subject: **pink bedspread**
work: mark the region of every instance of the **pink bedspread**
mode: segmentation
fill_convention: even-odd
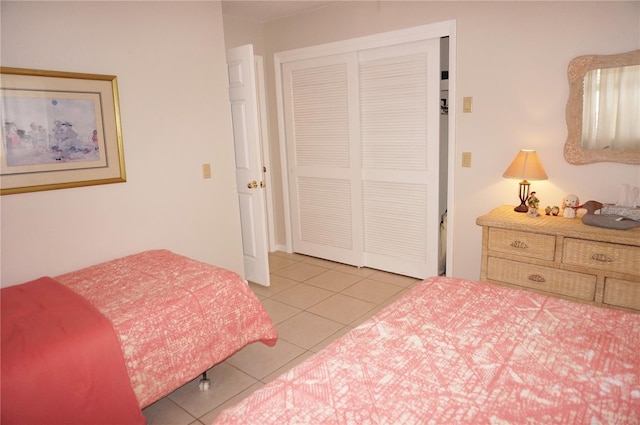
[[[54,278],[88,300],[105,316],[110,320],[120,340],[131,384],[141,408],[149,405],[228,357],[249,343],[259,340],[273,346],[277,338],[277,333],[268,315],[249,287],[236,273],[163,250],[153,250],[107,262]]]
[[[640,315],[590,306],[484,283],[448,278],[430,278],[385,310],[219,416],[214,424],[525,424],[638,424],[640,417]]]
[[[46,277],[27,283],[2,289],[1,388],[1,420],[4,425],[10,424],[111,425],[139,425],[145,423],[130,385],[118,339],[108,320],[80,296],[54,280]]]

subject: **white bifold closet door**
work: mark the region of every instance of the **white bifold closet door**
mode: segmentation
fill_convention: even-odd
[[[411,43],[283,63],[283,83],[293,246],[293,251],[358,266],[363,266],[421,278],[438,274],[439,221],[438,206],[440,41],[433,39]]]

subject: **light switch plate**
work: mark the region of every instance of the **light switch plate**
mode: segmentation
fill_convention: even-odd
[[[471,152],[463,152],[462,155],[462,167],[469,168],[471,167],[471,160],[472,156]]]
[[[463,100],[463,113],[471,113],[473,109],[473,97],[464,97]]]
[[[212,178],[211,168],[211,164],[207,163],[202,165],[202,171],[203,177],[204,179],[208,179]]]

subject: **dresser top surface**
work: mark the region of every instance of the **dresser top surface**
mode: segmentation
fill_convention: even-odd
[[[556,235],[599,241],[617,243],[640,246],[640,227],[624,230],[611,229],[586,225],[581,221],[582,214],[578,214],[577,218],[571,219],[560,216],[544,215],[544,213],[537,217],[532,217],[524,213],[515,212],[513,206],[501,206],[484,215],[477,218],[476,224],[484,226]]]

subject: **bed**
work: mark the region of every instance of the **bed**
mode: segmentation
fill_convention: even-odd
[[[577,423],[582,424],[638,424],[640,420],[640,314],[601,308],[491,284],[454,278],[435,277],[427,279],[369,320],[218,416],[213,424],[523,424]]]
[[[196,377],[250,343],[260,341],[272,346],[276,342],[277,333],[268,315],[247,284],[236,273],[164,250],[152,250],[103,263],[52,278],[46,277],[20,285],[2,289],[2,423],[93,423],[139,424],[145,422],[140,410]]]

